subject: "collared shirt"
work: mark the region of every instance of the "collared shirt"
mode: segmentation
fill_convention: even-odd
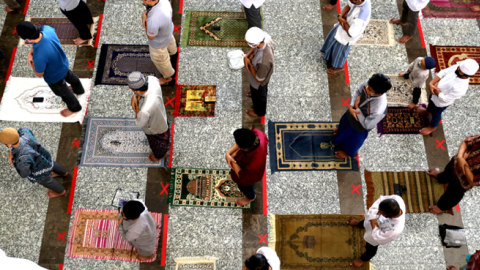
[[[408,6],[412,11],[416,12],[421,10],[431,1],[429,0],[406,0]]]
[[[264,46],[261,48],[255,48],[254,52],[254,56],[252,60],[252,64],[255,70],[257,71],[256,76],[256,81],[251,73],[248,73],[248,78],[250,83],[253,88],[258,89],[259,85],[264,86],[269,82],[270,78],[273,73],[274,61],[274,46],[271,37],[267,35],[264,42]]]
[[[430,71],[419,66],[421,61],[424,57],[419,57],[416,59],[409,65],[408,70],[410,70],[409,79],[410,80],[412,84],[412,88],[422,88],[428,78]]]
[[[137,115],[136,122],[137,127],[142,129],[147,135],[152,135],[165,133],[168,130],[167,117],[165,106],[163,102],[162,91],[159,81],[156,77],[152,76],[148,76],[148,91],[142,97],[139,102],[139,111]]]
[[[245,8],[249,9],[253,4],[255,7],[256,8],[260,8],[258,7],[262,6],[265,1],[266,0],[240,0],[244,6]]]
[[[138,249],[148,249],[155,243],[157,231],[156,230],[157,224],[148,210],[145,204],[140,200],[134,200],[140,202],[144,205],[145,209],[140,215],[138,219],[134,221],[127,220],[123,220],[123,224],[119,225],[119,231],[123,239],[129,243],[132,246]],[[122,217],[122,213],[120,213],[118,217]]]
[[[460,98],[464,96],[468,89],[469,83],[469,79],[462,79],[458,77],[455,73],[458,67],[458,64],[450,67],[441,71],[436,75],[441,78],[437,86],[441,92],[438,96],[434,95],[431,96],[431,99],[437,107],[446,107],[454,103],[455,100]]]
[[[147,18],[147,35],[151,37],[156,37],[152,40],[148,40],[150,46],[155,49],[166,48],[169,44],[173,36],[174,24],[173,26],[172,16],[173,12],[169,0],[159,0],[158,4],[153,7],[148,13]]]
[[[44,73],[43,77],[46,83],[53,84],[63,79],[66,75],[69,69],[69,61],[60,44],[60,42],[55,32],[55,29],[49,26],[45,25],[40,28],[40,30],[43,36],[40,42],[32,44],[33,52],[33,59],[36,73]]]
[[[468,149],[464,153],[468,155],[465,159],[470,169],[474,176],[473,183],[473,187],[468,181],[463,171],[459,167],[457,170],[457,165],[458,163],[456,158],[458,154],[454,156],[454,170],[462,186],[465,190],[469,190],[475,186],[480,186],[480,135],[472,136],[465,139],[464,141]]]
[[[348,4],[351,10],[349,12],[346,20],[349,25],[348,33],[343,29],[339,23],[336,24],[337,30],[335,37],[336,40],[343,45],[351,45],[355,44],[362,35],[364,31],[370,20],[371,10],[370,4],[370,0],[366,0],[362,5],[357,5],[353,4],[348,0]],[[366,19],[360,19],[359,16],[363,8],[366,15],[367,13]]]
[[[276,252],[272,249],[268,247],[262,247],[257,250],[256,254],[260,254],[264,256],[266,259],[268,263],[271,268],[271,270],[280,270],[280,267],[281,263],[279,258]]]
[[[70,11],[76,8],[81,0],[59,0],[59,5],[62,10],[66,11]]]
[[[374,246],[383,245],[387,244],[393,241],[399,237],[402,233],[404,229],[405,223],[405,210],[406,212],[405,204],[403,200],[400,196],[396,195],[391,195],[389,196],[381,196],[368,210],[368,212],[365,216],[364,226],[366,231],[364,235],[365,241]],[[399,205],[402,211],[401,217],[393,218],[387,218],[383,216],[378,217],[379,206],[382,201],[388,199],[394,199]],[[376,226],[373,230],[370,221],[376,219],[379,226]]]

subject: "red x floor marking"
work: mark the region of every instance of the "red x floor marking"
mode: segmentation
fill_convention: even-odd
[[[174,32],[177,31],[178,33],[182,33],[180,31],[181,25],[175,26],[174,24]]]
[[[266,234],[263,236],[262,237],[259,233],[258,236],[260,239],[258,242],[259,243],[263,242],[262,241],[268,244],[267,240],[264,239],[268,236],[268,233]]]
[[[166,97],[167,101],[168,102],[164,105],[167,106],[170,104],[173,108],[174,107],[173,100],[174,102],[175,98],[174,96],[171,100],[169,97]]]
[[[346,105],[349,107],[351,106],[347,103],[351,100],[350,99],[349,97],[346,101],[342,98],[341,99],[343,102],[342,107]]]
[[[360,164],[358,152],[357,153],[354,159],[356,159],[358,163],[359,168],[360,166]]]
[[[86,68],[94,68],[93,63],[94,65],[95,60],[91,61],[88,61],[87,59],[88,65]]]
[[[168,195],[168,191],[169,183],[167,183],[166,187],[162,182],[161,185],[163,189],[160,194],[161,196],[165,191],[166,195]]]
[[[68,232],[64,232],[62,235],[60,232],[57,233],[59,236],[57,239],[58,242],[61,238],[63,241],[67,241],[64,239],[64,237],[67,233]]]
[[[445,141],[446,140],[442,140],[440,143],[438,140],[439,139],[435,139],[437,143],[437,144],[436,148],[441,147],[444,151],[445,149],[446,148],[442,145]]]
[[[351,193],[357,192],[359,196],[360,195],[362,194],[358,191],[358,187],[359,189],[361,186],[362,185],[358,185],[356,188],[352,183],[351,185],[353,189]]]
[[[80,147],[80,145],[79,144],[81,139],[80,138],[77,142],[74,138],[73,141],[74,145],[72,145],[72,148],[76,146],[76,147]]]
[[[460,208],[458,203],[455,207],[456,211],[459,212],[460,212]]]
[[[16,27],[14,27],[14,31],[13,34],[16,34],[17,32]]]

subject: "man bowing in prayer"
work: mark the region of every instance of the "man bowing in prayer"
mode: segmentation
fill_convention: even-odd
[[[161,159],[165,158],[170,147],[169,136],[170,138],[169,128],[167,120],[167,116],[162,96],[162,90],[158,79],[153,76],[144,77],[142,73],[138,71],[134,71],[129,74],[127,79],[129,87],[133,91],[134,95],[132,96],[131,105],[136,115],[136,125],[144,131],[147,137],[148,141],[153,153],[149,155],[149,159],[153,162],[156,162]]]
[[[324,55],[324,60],[332,66],[326,70],[331,74],[335,74],[344,70],[344,66],[351,46],[356,43],[363,33],[370,20],[371,10],[371,5],[370,0],[349,0],[348,5],[344,8],[342,13],[338,15],[338,22],[330,32],[327,37],[321,51]]]

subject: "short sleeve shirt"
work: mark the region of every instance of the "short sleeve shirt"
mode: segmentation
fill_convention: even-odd
[[[170,2],[167,0],[160,0],[156,6],[155,6],[149,11],[147,19],[147,36],[155,36],[154,40],[149,40],[149,44],[152,48],[157,49],[163,48],[167,47],[173,37],[173,32],[174,26],[172,21],[172,17],[173,11]]]

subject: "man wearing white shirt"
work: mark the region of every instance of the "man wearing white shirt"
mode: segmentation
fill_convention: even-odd
[[[279,258],[276,252],[272,249],[268,247],[262,247],[257,250],[258,251],[245,261],[245,266],[242,270],[280,270],[281,263]]]
[[[432,118],[429,126],[420,130],[421,135],[429,135],[436,129],[442,118],[442,112],[456,100],[464,96],[468,90],[469,82],[469,78],[475,75],[479,68],[479,64],[473,59],[467,59],[462,62],[440,71],[434,79],[429,84],[431,94],[428,106],[426,110],[419,105],[415,110],[420,113],[425,114],[431,114]]]
[[[400,19],[392,18],[389,23],[395,24],[399,24],[405,26],[406,24],[406,30],[403,37],[397,39],[398,42],[403,44],[409,41],[413,36],[416,33],[418,20],[418,15],[419,11],[423,9],[428,4],[430,0],[404,0],[403,7],[402,15]]]
[[[355,218],[351,218],[346,222],[351,226],[366,230],[364,237],[366,244],[366,251],[361,257],[353,261],[350,265],[353,268],[358,268],[375,256],[379,245],[385,245],[397,239],[403,232],[405,224],[405,204],[402,198],[397,195],[391,195],[389,196],[381,196],[370,208],[363,221],[359,221]]]
[[[260,7],[262,6],[265,1],[266,0],[240,0],[243,5],[242,9],[244,10],[246,18],[248,22],[248,28],[255,27],[262,28],[262,20]]]

